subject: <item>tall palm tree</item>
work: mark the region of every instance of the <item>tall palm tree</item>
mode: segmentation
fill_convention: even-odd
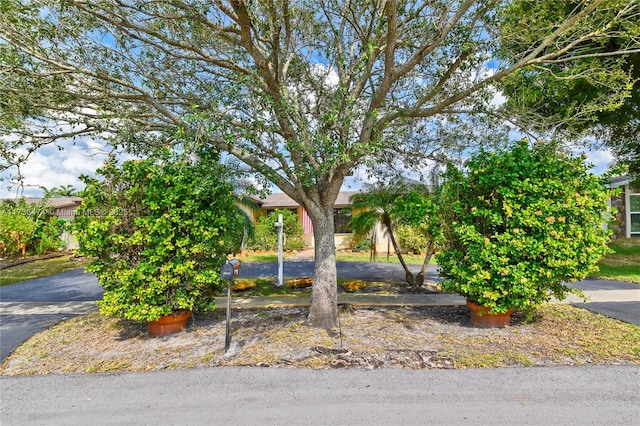
[[[404,190],[404,185],[400,184],[392,185],[386,185],[379,182],[375,184],[368,184],[363,186],[364,191],[351,196],[350,201],[354,210],[364,210],[351,218],[350,225],[354,232],[354,238],[361,238],[374,232],[376,227],[379,223],[383,225],[385,232],[392,244],[395,252],[405,272],[405,278],[407,283],[413,287],[415,284],[415,279],[408,267],[401,253],[399,245],[395,237],[395,232],[397,225],[397,219],[394,213],[395,202],[397,198]]]
[[[255,229],[254,218],[256,213],[260,211],[260,208],[256,200],[249,196],[235,193],[233,194],[236,210],[237,220],[239,224],[239,231],[241,232],[240,245],[239,250],[245,250],[248,239],[253,238]]]

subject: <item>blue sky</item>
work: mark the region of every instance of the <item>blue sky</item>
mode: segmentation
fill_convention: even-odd
[[[76,140],[75,146],[71,141],[59,144],[63,150],[53,145],[46,146],[32,153],[27,163],[20,168],[25,178],[25,185],[22,190],[6,180],[0,181],[0,198],[12,198],[22,191],[25,196],[42,196],[41,186],[48,188],[71,185],[79,189],[84,186],[78,177],[84,174],[91,175],[95,174],[95,170],[101,165],[107,157],[107,153],[104,149],[104,143],[90,139]],[[16,175],[17,169],[10,169],[0,173],[0,178],[8,179],[12,175]]]

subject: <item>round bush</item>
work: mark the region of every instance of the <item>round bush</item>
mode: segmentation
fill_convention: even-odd
[[[232,195],[232,187],[221,178],[226,174],[215,156],[204,151],[200,152],[197,158],[163,149],[151,159],[128,161],[119,166],[113,158],[97,171],[101,179],[85,178],[86,188],[81,209],[78,213],[75,225],[80,246],[79,253],[94,258],[86,270],[96,274],[105,291],[103,300],[99,302],[101,313],[133,320],[151,321],[180,310],[208,310],[214,307],[214,296],[220,287],[219,270],[225,261],[230,236],[236,236],[237,212]]]
[[[472,301],[490,308],[492,312],[505,312],[510,309],[534,309],[553,297],[564,299],[571,290],[563,283],[582,279],[597,269],[596,262],[607,252],[608,232],[605,226],[605,217],[608,210],[606,188],[599,178],[587,172],[584,158],[568,156],[559,152],[555,144],[538,143],[531,149],[526,141],[521,141],[508,150],[493,153],[483,152],[467,162],[465,173],[453,166],[448,168],[442,194],[442,221],[444,248],[437,258],[444,279],[443,288],[464,295]]]

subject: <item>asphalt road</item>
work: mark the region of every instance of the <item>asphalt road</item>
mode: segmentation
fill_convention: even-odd
[[[201,425],[384,425],[410,424],[427,425],[633,425],[640,419],[640,366],[528,368],[462,370],[325,370],[270,368],[224,368],[136,373],[0,377],[2,401],[0,423],[4,426],[31,424],[62,425],[167,425],[178,424]]]
[[[338,278],[351,279],[374,280],[386,281],[387,280],[404,281],[405,274],[402,266],[398,264],[375,262],[336,262]],[[277,277],[278,273],[278,265],[274,262],[268,262],[264,263],[243,263],[241,267],[241,277],[255,277],[264,276]],[[314,261],[310,260],[284,261],[282,274],[286,277],[296,277],[313,276]],[[436,266],[430,265],[427,269],[425,276],[425,281],[435,281],[439,280]],[[409,269],[415,274],[420,270],[420,265],[409,265]]]

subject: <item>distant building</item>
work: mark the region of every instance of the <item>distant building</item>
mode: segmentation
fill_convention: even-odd
[[[293,211],[297,216],[304,232],[303,238],[307,247],[314,247],[313,226],[306,210],[284,193],[273,193],[262,199],[254,199],[259,207],[259,213],[253,212],[244,206],[240,205],[242,209],[256,220],[261,215],[267,215],[277,209],[285,209]],[[334,241],[337,249],[347,248],[349,240],[353,234],[349,226],[349,222],[352,216],[353,212],[349,198],[359,191],[344,191],[339,193],[334,206]],[[47,200],[48,205],[53,207],[55,215],[60,219],[69,221],[74,219],[82,202],[81,197],[55,197]],[[379,226],[376,231],[377,235],[375,239],[378,253],[386,253],[390,248],[389,242],[383,229]],[[78,249],[78,243],[71,233],[64,231],[61,237],[68,249]],[[42,202],[43,198],[24,198],[28,205],[36,205]]]
[[[82,199],[78,197],[54,197],[47,199],[47,206],[53,207],[53,214],[62,220],[69,221],[73,220],[76,214],[76,209],[82,204]],[[64,243],[66,249],[74,249],[78,248],[78,243],[77,241],[70,232],[65,230],[62,233],[60,237]],[[25,197],[24,199],[28,207],[29,206],[38,206],[43,200],[43,198]],[[17,199],[13,198],[8,200],[17,201]],[[6,201],[4,199],[0,201],[1,202]]]
[[[295,212],[303,228],[304,233],[303,237],[306,245],[309,247],[314,247],[313,228],[311,221],[305,209],[284,193],[272,193],[264,199],[257,199],[256,201],[260,207],[260,215],[269,214],[277,209],[283,209]],[[345,239],[351,238],[352,234],[349,224],[352,214],[351,204],[349,198],[358,191],[344,191],[339,193],[334,206],[334,240],[337,248],[341,248],[347,245]]]
[[[611,205],[617,209],[617,213],[614,220],[613,228],[615,236],[630,237],[640,237],[640,188],[634,187],[633,184],[634,179],[629,176],[619,176],[612,179],[609,185],[610,188],[620,188],[620,193],[611,198]]]

